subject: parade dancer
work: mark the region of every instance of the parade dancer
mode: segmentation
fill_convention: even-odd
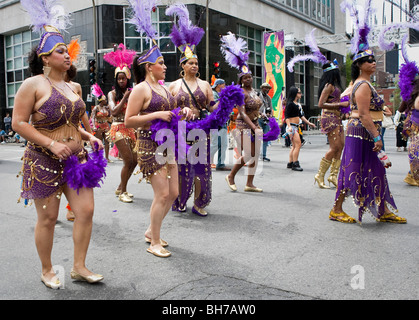
[[[230,32],[221,38],[221,50],[226,60],[230,66],[239,70],[238,79],[238,84],[241,85],[245,97],[243,105],[238,106],[239,113],[236,122],[236,127],[234,135],[238,144],[241,148],[241,156],[234,165],[229,175],[224,178],[232,191],[237,191],[237,187],[235,184],[235,177],[239,170],[246,164],[248,168],[247,180],[244,191],[249,192],[262,192],[263,190],[255,186],[253,182],[259,157],[261,141],[263,138],[263,132],[258,123],[259,115],[259,110],[262,104],[262,100],[258,96],[256,92],[252,87],[253,81],[253,77],[251,72],[248,67],[247,62],[249,54],[247,51],[247,43],[241,38],[236,38],[235,34]]]
[[[128,101],[131,91],[131,74],[130,69],[136,52],[132,50],[127,50],[125,46],[121,43],[116,51],[108,53],[104,55],[104,60],[115,67],[115,85],[113,90],[108,93],[108,102],[113,118],[112,124],[108,134],[109,141],[115,144],[118,150],[118,155],[123,161],[123,166],[121,170],[121,178],[120,183],[115,192],[121,202],[128,203],[132,202],[133,194],[127,192],[127,184],[133,172],[137,165],[137,155],[135,151],[136,133],[134,128],[125,128],[124,119]]]
[[[322,64],[323,73],[319,83],[318,94],[319,100],[318,104],[320,109],[322,109],[321,118],[321,131],[326,134],[329,142],[329,149],[321,160],[319,169],[314,178],[320,188],[325,189],[331,188],[324,183],[324,177],[331,166],[330,174],[328,181],[336,186],[337,184],[337,176],[339,171],[341,154],[344,144],[344,133],[342,123],[342,114],[341,109],[348,104],[341,101],[340,97],[342,88],[341,84],[339,68],[337,61],[330,62],[320,51],[314,37],[315,28],[306,37],[306,44],[310,47],[311,53],[307,55],[299,55],[290,60],[288,67],[289,71],[293,73],[293,67],[296,62],[310,60]]]
[[[161,227],[164,219],[178,195],[178,170],[175,158],[175,150],[171,149],[159,151],[157,142],[152,139],[152,133],[149,125],[159,119],[165,122],[170,122],[174,116],[173,110],[176,105],[175,99],[160,81],[165,79],[167,69],[163,57],[155,40],[158,35],[151,22],[151,11],[155,4],[154,0],[130,0],[130,5],[133,15],[130,22],[136,26],[137,32],[146,34],[148,38],[152,40],[154,44],[151,49],[144,52],[134,58],[133,67],[134,76],[137,84],[132,91],[125,117],[125,123],[128,128],[138,128],[138,138],[136,148],[138,152],[138,164],[143,177],[152,184],[154,195],[153,202],[150,209],[150,224],[145,233],[145,241],[151,244],[146,251],[158,257],[169,257],[172,253],[166,249],[168,243],[160,238]],[[186,117],[192,117],[191,113]]]
[[[171,83],[169,90],[175,98],[177,103],[177,107],[184,108],[189,108],[193,111],[195,116],[193,121],[198,122],[206,117],[208,112],[213,112],[215,105],[212,89],[209,83],[199,78],[198,57],[194,51],[204,35],[203,29],[193,25],[189,19],[189,12],[184,4],[175,4],[166,9],[166,15],[175,16],[177,20],[172,29],[170,36],[172,41],[181,53],[180,62],[181,70],[181,78]],[[210,135],[207,133],[205,138],[188,141],[189,146],[199,142],[206,145],[205,150],[200,149],[196,152],[206,152],[205,155],[196,154],[199,159],[198,163],[192,164],[187,158],[185,163],[178,163],[179,175],[179,197],[173,202],[172,210],[182,212],[187,210],[187,202],[194,191],[194,197],[192,213],[201,216],[207,216],[208,212],[204,209],[210,204],[212,197],[212,179],[210,155]]]
[[[345,145],[343,153],[334,205],[329,215],[329,219],[346,223],[353,223],[357,221],[345,213],[342,207],[344,201],[347,196],[352,196],[354,203],[358,208],[358,222],[362,221],[363,214],[368,211],[380,222],[406,223],[406,219],[395,215],[397,208],[392,195],[389,189],[386,174],[386,168],[392,164],[383,156],[380,160],[378,155],[383,146],[380,133],[383,116],[383,108],[384,102],[370,83],[370,78],[376,70],[375,55],[369,47],[367,39],[370,28],[367,23],[371,12],[370,1],[368,1],[363,15],[363,19],[359,19],[359,11],[352,4],[346,3],[342,10],[350,9],[353,14],[357,36],[352,39],[353,60],[351,68],[351,74],[354,84],[350,99],[351,107],[351,114],[348,124]]]
[[[35,242],[42,266],[41,280],[48,288],[61,289],[62,284],[52,268],[51,253],[54,240],[54,230],[58,215],[61,195],[64,193],[70,204],[75,215],[73,230],[74,252],[74,263],[70,274],[72,279],[83,280],[91,283],[103,280],[103,276],[94,273],[87,269],[85,262],[92,231],[94,204],[93,187],[98,186],[105,174],[106,161],[103,157],[102,142],[78,126],[86,110],[84,102],[65,80],[64,76],[70,67],[71,63],[66,44],[59,30],[65,30],[68,25],[68,16],[63,14],[64,8],[55,0],[53,4],[38,0],[21,0],[22,7],[31,15],[34,32],[44,30],[38,46],[29,54],[29,66],[33,76],[25,80],[16,95],[13,116],[13,128],[28,141],[23,157],[21,196],[24,200],[32,199],[35,204],[38,218],[35,228]],[[88,155],[83,147],[83,140],[88,140],[96,151]]]

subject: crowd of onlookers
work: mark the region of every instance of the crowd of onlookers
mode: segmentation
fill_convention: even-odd
[[[0,142],[1,144],[10,143],[23,143],[23,147],[26,143],[26,140],[21,137],[18,133],[14,132],[11,126],[11,118],[9,113],[6,113],[6,115],[3,120],[4,124],[4,129],[0,129]]]

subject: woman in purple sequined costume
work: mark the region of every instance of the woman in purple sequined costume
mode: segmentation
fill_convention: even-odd
[[[150,123],[157,118],[166,121],[170,121],[173,115],[172,111],[176,104],[175,99],[165,87],[157,81],[165,79],[166,69],[163,58],[157,46],[153,46],[149,51],[135,57],[133,65],[134,74],[137,84],[132,91],[125,117],[125,123],[128,128],[138,128],[137,151],[140,170],[144,178],[151,183],[154,193],[154,197],[150,212],[150,224],[145,233],[145,241],[151,243],[147,251],[159,257],[167,257],[172,254],[165,248],[168,243],[160,238],[160,231],[163,220],[170,209],[173,202],[178,197],[178,170],[173,150],[165,150],[159,151],[157,143],[151,138]]]
[[[207,211],[203,209],[208,206],[212,197],[212,179],[210,159],[210,135],[206,135],[206,137],[187,142],[191,145],[198,143],[202,143],[203,148],[198,148],[196,156],[199,161],[195,164],[191,164],[188,159],[184,164],[178,164],[179,172],[179,195],[172,206],[172,210],[183,212],[186,211],[187,202],[194,190],[194,204],[192,208],[192,212],[200,216],[207,216]],[[195,116],[193,121],[197,121],[203,117],[207,108],[211,113],[213,110],[214,102],[212,90],[208,82],[199,79],[198,74],[198,60],[196,56],[188,58],[182,55],[182,77],[171,83],[169,90],[175,98],[177,103],[177,107],[183,108],[190,108],[193,112]],[[204,155],[197,154],[204,149]]]
[[[381,124],[383,117],[383,101],[369,82],[371,76],[376,70],[375,58],[371,50],[362,51],[355,55],[352,65],[352,77],[354,84],[350,100],[352,112],[348,124],[345,145],[342,158],[334,207],[330,212],[329,219],[346,223],[354,223],[355,220],[344,212],[342,206],[344,199],[348,196],[352,196],[354,203],[359,209],[358,220],[362,221],[363,214],[368,210],[379,221],[383,222],[406,223],[406,219],[400,217],[394,214],[389,208],[398,211],[389,188],[385,168],[376,154],[383,148],[380,133]]]
[[[329,189],[330,187],[324,184],[324,180],[325,174],[331,166],[330,175],[328,178],[329,183],[333,183],[337,187],[337,176],[339,171],[341,154],[344,146],[344,132],[342,124],[342,115],[340,110],[345,102],[341,102],[341,88],[340,73],[338,67],[330,63],[323,64],[323,74],[320,80],[318,92],[319,99],[318,106],[322,109],[321,120],[321,129],[322,133],[326,134],[329,142],[329,149],[321,160],[318,172],[315,176],[315,180],[321,189]]]
[[[78,158],[80,164],[88,161],[86,151],[83,147],[83,140],[89,140],[91,144],[98,143],[100,148],[103,148],[102,142],[79,126],[80,121],[85,112],[85,105],[83,101],[64,80],[63,76],[70,67],[71,63],[65,44],[56,41],[61,35],[56,31],[44,33],[37,51],[33,50],[29,58],[29,63],[31,71],[34,76],[25,80],[16,95],[13,118],[13,129],[29,141],[23,156],[23,165],[21,173],[23,177],[21,197],[25,199],[33,199],[36,207],[38,218],[35,228],[35,242],[42,265],[42,274],[41,279],[48,287],[56,289],[62,286],[52,267],[51,254],[54,238],[54,230],[58,215],[60,204],[60,198],[63,192],[70,204],[75,216],[73,229],[74,251],[74,261],[71,278],[93,282],[101,281],[104,277],[93,273],[86,268],[85,261],[92,231],[94,204],[93,188],[71,189],[63,176],[65,160],[75,154]],[[32,125],[28,124],[31,118]]]

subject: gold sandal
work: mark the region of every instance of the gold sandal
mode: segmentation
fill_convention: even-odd
[[[398,216],[393,213],[388,213],[386,214],[385,214],[378,219],[375,219],[379,222],[387,222],[394,223],[403,224],[407,223],[407,220],[404,218]]]
[[[329,218],[330,220],[337,221],[344,223],[356,223],[356,220],[345,213],[346,212],[335,213],[332,208],[331,212],[330,210]]]

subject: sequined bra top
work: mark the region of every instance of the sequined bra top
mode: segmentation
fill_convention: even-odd
[[[383,109],[384,101],[378,94],[371,84],[367,81],[366,80],[362,80],[354,85],[350,101],[351,105],[351,110],[358,110],[358,107],[356,103],[354,103],[354,99],[356,90],[358,89],[361,84],[366,83],[370,86],[371,92],[372,93],[371,97],[369,110],[374,111],[382,111]]]
[[[327,102],[328,103],[333,103],[340,102],[340,100],[341,90],[337,87],[335,87],[335,89],[332,94],[328,97]]]
[[[43,116],[43,118],[32,123],[35,128],[51,131],[55,130],[63,126],[73,126],[78,129],[81,118],[86,111],[86,107],[82,99],[80,98],[73,102],[61,93],[53,86],[51,86],[51,95],[36,112]]]
[[[173,110],[175,106],[175,98],[165,89],[166,94],[166,98],[153,90],[148,82],[146,82],[149,86],[152,92],[152,95],[151,100],[149,104],[145,110],[142,110],[141,114],[145,114],[152,113],[158,111],[166,111]]]
[[[251,119],[253,121],[258,118],[260,108],[263,103],[262,101],[256,94],[250,93],[245,101],[245,111],[246,113]]]
[[[197,107],[194,102],[193,99],[189,93],[184,91],[181,86],[178,93],[177,93],[175,97],[177,105],[177,106],[181,108],[188,107],[194,110],[198,110],[199,112],[199,108],[203,109],[206,107],[207,99],[206,95],[204,93],[200,88],[198,85],[196,89],[193,93],[197,102],[199,106]]]

